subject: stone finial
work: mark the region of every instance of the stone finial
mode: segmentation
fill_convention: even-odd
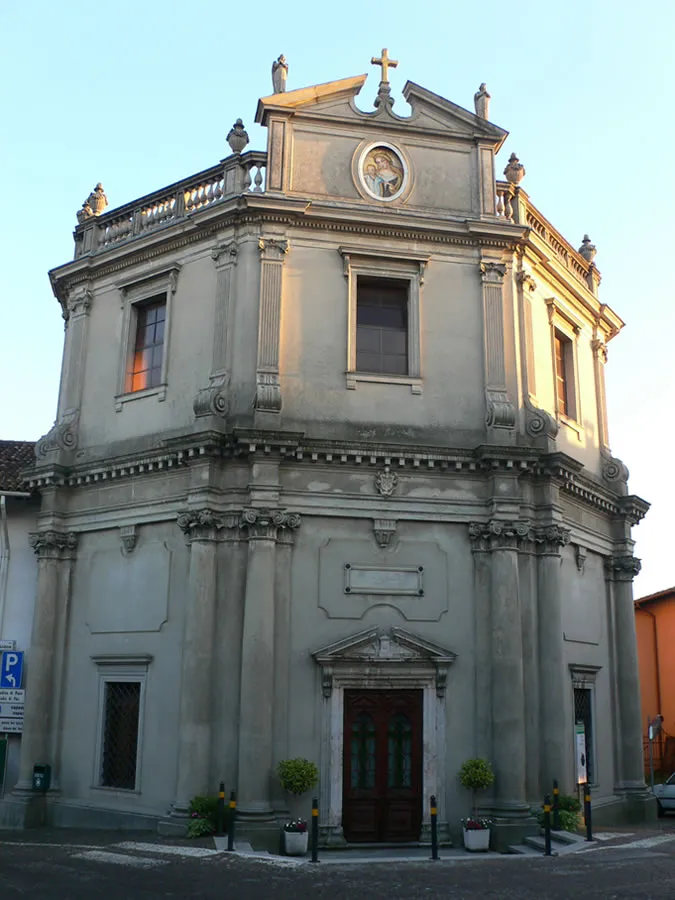
[[[578,249],[579,254],[590,263],[593,262],[597,252],[595,245],[591,243],[591,240],[588,234],[585,234],[581,245]]]
[[[510,157],[507,165],[504,170],[504,175],[509,182],[517,186],[522,180],[526,173],[525,167],[520,163],[518,158],[515,153],[512,153]]]
[[[288,65],[285,56],[282,54],[272,63],[272,73],[273,91],[275,94],[285,92],[289,66]]]
[[[249,142],[249,137],[245,129],[241,118],[238,118],[227,136],[227,141],[233,153],[240,153]]]
[[[82,223],[93,216],[99,216],[104,212],[108,205],[108,201],[101,183],[99,182],[82,205],[81,209],[77,213],[78,223]]]
[[[93,191],[88,197],[86,202],[91,208],[94,216],[99,216],[104,212],[108,205],[108,200],[101,183],[98,183]]]
[[[81,209],[77,211],[77,219],[79,224],[81,224],[93,216],[94,214],[92,209],[87,200],[82,205]]]
[[[489,117],[489,102],[491,97],[486,88],[486,83],[481,83],[478,90],[474,96],[474,102],[476,115],[487,120]]]

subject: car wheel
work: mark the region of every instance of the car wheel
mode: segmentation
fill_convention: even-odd
[[[665,813],[665,811],[663,807],[659,801],[657,801],[657,814],[659,818],[660,818],[664,817]]]

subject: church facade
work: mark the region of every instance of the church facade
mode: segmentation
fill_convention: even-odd
[[[582,754],[600,822],[652,815],[643,779],[632,579],[639,569],[630,533],[648,505],[628,492],[626,468],[609,451],[604,389],[605,349],[624,323],[599,296],[600,277],[588,237],[577,252],[532,203],[521,183],[525,170],[513,153],[500,182],[494,160],[508,133],[490,122],[484,84],[471,112],[410,81],[403,90],[411,115],[394,112],[383,51],[382,78],[373,112],[355,105],[366,75],[286,92],[284,57],[275,63],[275,93],[259,101],[255,119],[267,129],[267,152],[249,151],[240,119],[227,137],[233,152],[212,168],[111,211],[100,184],[78,212],[74,260],[50,272],[67,323],[58,419],[39,444],[29,482],[43,497],[34,547],[39,569],[28,677],[20,782],[0,808],[2,822],[19,824],[41,815],[58,824],[181,827],[192,796],[235,788],[242,828],[265,830],[286,815],[287,799],[274,774],[279,760],[303,756],[318,764],[321,838],[327,842],[416,840],[428,833],[430,795],[436,796],[442,832],[455,836],[472,802],[456,776],[467,757],[489,759],[497,777],[480,807],[493,818],[496,847],[532,831],[531,810],[558,779],[563,792],[575,792]],[[52,789],[38,802],[28,791],[34,763],[52,765]]]

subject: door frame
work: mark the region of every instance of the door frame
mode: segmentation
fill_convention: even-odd
[[[320,826],[323,840],[328,844],[345,843],[342,825],[344,729],[344,689],[385,690],[422,689],[422,837],[428,836],[430,827],[429,797],[434,794],[437,799],[439,831],[447,831],[447,818],[445,806],[446,782],[446,728],[445,691],[448,668],[457,655],[399,628],[393,628],[388,632],[378,628],[372,628],[312,653],[322,670],[322,725],[320,775]]]

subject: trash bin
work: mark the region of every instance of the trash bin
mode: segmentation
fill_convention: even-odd
[[[38,791],[45,792],[49,790],[51,781],[51,766],[44,764],[35,764],[33,770],[33,790]]]

